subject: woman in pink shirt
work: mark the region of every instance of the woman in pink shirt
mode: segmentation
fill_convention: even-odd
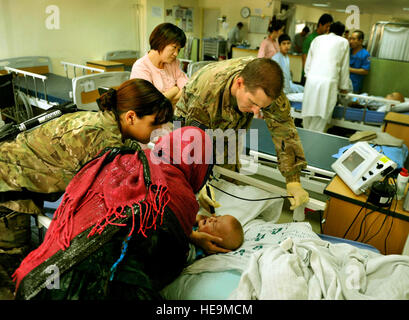
[[[257,57],[260,58],[271,58],[280,51],[278,42],[278,38],[284,31],[285,26],[282,20],[277,20],[275,16],[274,16],[268,27],[268,33],[269,33],[268,37],[261,42]]]
[[[176,58],[180,49],[184,47],[186,42],[186,37],[184,31],[170,23],[164,23],[157,26],[152,32],[149,39],[151,50],[143,57],[135,62],[132,69],[130,78],[139,78],[144,79],[150,82],[171,101],[173,105],[177,102],[182,93],[182,89],[188,80],[187,76],[180,68],[178,59]]]

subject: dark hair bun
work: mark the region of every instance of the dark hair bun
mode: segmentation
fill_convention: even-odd
[[[115,89],[111,88],[108,91],[103,94],[96,100],[98,105],[99,109],[103,111],[108,110],[115,110],[116,108],[117,96],[117,92]]]

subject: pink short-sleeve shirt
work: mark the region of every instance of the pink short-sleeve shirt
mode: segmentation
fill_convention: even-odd
[[[145,56],[137,60],[134,64],[132,68],[130,79],[137,78],[144,79],[152,83],[159,91],[163,93],[176,86],[180,89],[182,89],[188,80],[188,78],[184,72],[180,69],[179,64],[179,60],[175,59],[172,63],[166,63],[163,69],[160,69],[153,65],[149,58],[147,54]]]
[[[269,38],[266,38],[261,42],[257,57],[260,58],[270,58],[274,56],[275,54],[279,52],[279,45],[277,40],[273,41]]]

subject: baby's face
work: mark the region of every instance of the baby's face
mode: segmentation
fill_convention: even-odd
[[[384,98],[391,100],[395,100],[394,94],[389,94]]]
[[[205,232],[212,235],[222,237],[226,235],[229,232],[231,224],[231,219],[233,219],[233,217],[228,215],[222,215],[224,216],[219,216],[213,217],[215,216],[208,217],[205,219],[200,220],[198,223],[198,231],[201,232]]]
[[[395,92],[389,94],[384,98],[391,100],[395,100],[401,102],[401,98],[399,94]]]

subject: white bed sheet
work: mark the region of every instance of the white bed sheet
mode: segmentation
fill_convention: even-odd
[[[274,300],[278,299],[292,300],[296,299],[309,300],[325,299],[330,300],[367,300],[378,299],[385,300],[396,299],[409,300],[409,257],[402,255],[384,255],[355,247],[348,244],[331,244],[325,241],[309,239],[301,240],[293,240],[289,238],[279,246],[271,246],[254,254],[248,268],[242,275],[239,285],[231,294],[230,299],[249,300]]]
[[[305,222],[281,224],[276,223],[281,215],[284,199],[267,200],[251,202],[234,198],[215,189],[216,197],[221,204],[221,208],[216,208],[216,215],[229,214],[235,216],[243,225],[245,240],[242,246],[233,252],[211,255],[198,260],[185,268],[181,275],[161,292],[164,298],[172,300],[227,299],[231,293],[237,286],[240,280],[241,274],[248,266],[252,255],[267,246],[278,245],[289,237],[296,239],[320,239],[313,231],[310,224]],[[278,196],[252,186],[238,186],[223,180],[211,183],[223,190],[232,194],[249,199],[257,199]]]
[[[242,246],[233,252],[211,255],[198,260],[186,267],[177,279],[162,290],[161,294],[165,299],[176,300],[275,299],[409,299],[409,256],[399,255],[385,255],[344,243],[333,244],[320,239],[307,222],[276,224],[282,209],[283,199],[244,203],[245,201],[232,198],[216,190],[217,197],[223,207],[216,209],[218,214],[232,214],[242,222],[245,235],[245,240]],[[273,195],[251,186],[238,186],[221,180],[216,185],[233,194],[248,198],[260,198]]]

